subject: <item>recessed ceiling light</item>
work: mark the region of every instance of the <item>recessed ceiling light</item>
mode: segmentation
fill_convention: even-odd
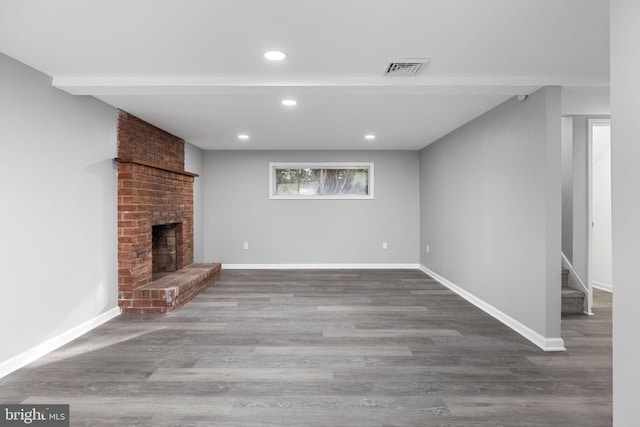
[[[373,134],[367,134],[366,136],[365,134],[365,139],[368,140],[373,140],[377,137]]]
[[[282,100],[282,105],[287,106],[293,106],[297,105],[297,101],[293,99],[286,99]]]
[[[273,51],[269,51],[265,52],[264,57],[269,60],[275,61],[279,61],[284,59],[286,58],[286,54],[284,52],[275,50]]]
[[[238,137],[238,139],[243,140],[247,140],[249,139],[249,135],[247,134],[239,134]]]

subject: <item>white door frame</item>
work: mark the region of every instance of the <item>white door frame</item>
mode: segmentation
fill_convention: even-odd
[[[593,302],[592,266],[593,236],[593,228],[594,224],[593,215],[593,135],[593,127],[600,125],[611,125],[611,119],[600,118],[598,119],[587,119],[588,129],[588,144],[587,151],[588,165],[587,169],[588,179],[588,231],[587,266],[587,276],[586,285],[588,289],[588,305],[591,309]]]

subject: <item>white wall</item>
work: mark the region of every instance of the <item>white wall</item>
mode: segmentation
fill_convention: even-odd
[[[194,234],[193,238],[194,244],[194,263],[200,263],[204,262],[203,222],[203,199],[202,184],[204,169],[204,151],[197,147],[189,143],[185,143],[185,170],[200,175],[194,179],[194,219],[193,230]]]
[[[573,117],[562,117],[562,126],[561,130],[562,138],[562,235],[562,251],[569,261],[573,263],[573,166]]]
[[[610,7],[611,48],[611,96],[612,184],[613,252],[613,280],[616,289],[613,295],[613,415],[614,425],[619,427],[636,425],[638,420],[638,399],[637,390],[640,379],[638,333],[640,322],[640,287],[638,277],[638,268],[640,256],[640,193],[637,188],[640,181],[640,130],[638,115],[640,111],[640,56],[638,52],[638,41],[640,37],[640,2],[611,0]]]
[[[588,137],[587,116],[573,116],[573,214],[572,257],[571,259],[574,269],[584,284],[587,284],[588,260],[588,229],[589,225],[588,210]]]
[[[611,211],[611,158],[610,129],[609,125],[597,125],[592,128],[592,218],[593,222],[592,235],[591,280],[593,285],[602,289],[612,290],[612,234]]]
[[[563,116],[590,115],[610,115],[610,89],[608,85],[603,86],[563,86],[561,100],[562,104],[561,109]]]
[[[414,151],[206,151],[205,156],[205,170],[203,183],[205,224],[204,233],[205,260],[233,264],[417,264],[419,259],[419,154]],[[375,200],[270,200],[268,196],[269,164],[273,161],[319,162],[324,161],[374,161],[375,177]],[[242,249],[244,241],[249,242],[249,250]],[[382,250],[382,241],[388,242],[388,249]]]
[[[559,87],[548,87],[530,95],[526,101],[520,102],[513,98],[425,148],[421,153],[421,264],[474,296],[510,317],[550,342],[561,345],[560,326],[561,128]],[[425,252],[427,243],[431,252]]]
[[[0,201],[0,222],[3,226],[0,254],[2,302],[0,313],[0,376],[19,366],[21,356],[34,356],[35,347],[43,348],[43,343],[58,344],[84,328],[117,313],[117,198],[116,169],[112,160],[116,155],[116,110],[90,97],[75,97],[51,87],[49,77],[0,54],[0,115],[2,122],[0,129]]]

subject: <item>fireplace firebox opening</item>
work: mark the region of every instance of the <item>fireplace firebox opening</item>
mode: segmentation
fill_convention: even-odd
[[[153,280],[157,280],[167,274],[178,270],[177,255],[177,234],[176,232],[178,224],[177,223],[152,226],[152,266]]]

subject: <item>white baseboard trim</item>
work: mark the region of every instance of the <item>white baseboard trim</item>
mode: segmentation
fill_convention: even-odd
[[[604,291],[611,293],[613,293],[613,290],[612,285],[602,283],[593,281],[592,283],[592,287]]]
[[[392,263],[388,264],[374,263],[336,264],[228,264],[222,263],[222,269],[306,269],[420,269],[420,264],[396,264]]]
[[[104,323],[120,315],[121,311],[119,307],[116,307],[83,323],[67,331],[5,361],[0,363],[0,378],[1,378],[25,366],[41,357],[81,336]]]
[[[546,338],[503,312],[463,289],[444,278],[421,264],[419,269],[434,279],[460,296],[518,333],[545,351],[565,351],[564,342],[563,338]]]

